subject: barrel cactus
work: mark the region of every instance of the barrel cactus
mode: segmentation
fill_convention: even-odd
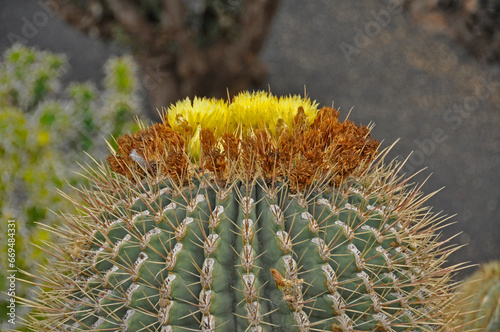
[[[477,331],[496,332],[500,330],[500,261],[492,261],[481,266],[479,270],[469,277],[465,283],[458,290],[457,304],[463,314],[457,321],[457,325],[460,331]]]
[[[384,162],[388,149],[379,150],[379,143],[370,137],[370,128],[339,120],[339,112],[298,96],[277,97],[265,92],[240,93],[229,101],[202,98],[188,99],[172,105],[157,124],[117,139],[118,149],[107,158],[107,162],[87,171],[93,188],[78,190],[81,200],[74,199],[81,215],[62,215],[62,225],[52,231],[60,235],[60,242],[51,244],[54,259],[46,266],[37,300],[25,302],[38,308],[27,324],[36,331],[401,331],[425,331],[448,330],[455,315],[451,309],[452,287],[449,282],[454,268],[442,266],[451,250],[436,232],[446,218],[432,213],[423,204],[427,198],[399,174],[401,162]]]

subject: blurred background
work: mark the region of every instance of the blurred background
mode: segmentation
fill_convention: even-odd
[[[450,257],[449,264],[465,262],[477,265],[500,257],[500,1],[458,0],[384,0],[362,1],[341,0],[287,1],[199,0],[106,0],[1,0],[0,6],[0,131],[2,240],[6,233],[6,220],[15,219],[21,236],[41,245],[49,234],[35,226],[35,221],[50,225],[58,219],[48,210],[71,209],[53,188],[67,190],[67,183],[78,185],[84,181],[74,173],[80,163],[90,162],[85,151],[100,161],[107,155],[104,139],[135,130],[134,115],[147,123],[158,120],[157,110],[187,96],[224,96],[246,89],[269,89],[275,94],[305,94],[322,105],[333,106],[358,124],[376,123],[372,136],[387,146],[399,140],[388,157],[403,160],[409,156],[403,172],[422,183],[431,174],[422,189],[426,194],[444,188],[428,200],[434,211],[449,215],[452,224],[443,230],[443,239],[456,235],[450,242],[456,245],[466,245]],[[31,270],[42,255],[28,243],[17,241],[18,267]],[[472,268],[459,272],[459,279],[473,272]],[[5,275],[1,275],[0,286],[5,289]],[[7,257],[5,252],[0,259],[4,267]],[[20,285],[20,292],[29,292]]]

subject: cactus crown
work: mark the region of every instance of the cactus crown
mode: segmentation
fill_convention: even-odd
[[[169,175],[184,183],[197,171],[213,173],[219,183],[226,183],[243,178],[250,179],[260,174],[266,181],[287,179],[293,192],[322,179],[328,174],[337,182],[346,177],[364,161],[369,161],[376,153],[379,144],[369,136],[370,129],[364,126],[358,127],[351,121],[339,122],[339,111],[326,107],[318,110],[316,104],[308,99],[295,96],[279,98],[264,92],[242,93],[236,96],[231,103],[220,100],[206,98],[180,101],[169,109],[161,124],[156,124],[133,135],[126,135],[118,138],[118,152],[107,159],[112,170],[131,178],[151,173]]]
[[[244,94],[236,96],[231,103],[209,99],[184,100],[171,107],[161,123],[117,139],[118,149],[107,158],[109,169],[104,166],[89,172],[94,188],[78,190],[84,202],[78,205],[82,215],[63,217],[63,229],[54,231],[67,240],[53,245],[58,259],[49,265],[45,274],[47,285],[36,304],[44,320],[32,319],[31,326],[38,331],[66,330],[115,331],[346,331],[421,331],[446,330],[455,314],[446,312],[451,300],[449,281],[453,268],[440,267],[452,250],[443,247],[434,232],[446,218],[431,213],[422,204],[426,199],[417,188],[411,188],[397,173],[401,166],[396,162],[384,165],[382,152],[375,158],[379,144],[369,136],[369,128],[356,126],[350,121],[339,122],[337,110],[325,107],[319,110],[307,99],[296,97],[277,98],[265,93]]]

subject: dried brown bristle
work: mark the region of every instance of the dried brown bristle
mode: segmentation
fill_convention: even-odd
[[[108,156],[107,161],[112,170],[131,179],[144,177],[148,174],[155,175],[162,174],[169,175],[181,182],[190,171],[212,172],[217,180],[225,183],[230,177],[259,174],[267,181],[284,178],[288,179],[292,191],[300,190],[319,178],[328,174],[333,175],[333,181],[337,183],[349,176],[354,169],[364,161],[369,161],[376,155],[379,143],[370,137],[370,129],[365,126],[357,126],[351,121],[339,122],[339,111],[329,107],[320,109],[313,124],[309,126],[303,109],[299,107],[290,130],[278,127],[276,135],[272,135],[264,129],[253,129],[252,134],[238,139],[233,132],[224,132],[218,139],[210,128],[202,128],[200,132],[200,147],[199,159],[195,161],[190,160],[187,142],[180,134],[171,129],[168,123],[155,124],[132,135],[125,135],[118,138],[118,153]]]

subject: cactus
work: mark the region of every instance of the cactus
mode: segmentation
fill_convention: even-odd
[[[463,313],[457,323],[461,331],[476,331],[495,332],[500,330],[500,261],[495,261],[482,265],[480,269],[467,279],[463,286],[459,288],[457,303]]]
[[[370,128],[339,120],[339,112],[297,96],[279,98],[264,92],[238,94],[232,101],[198,98],[181,101],[170,107],[160,123],[117,139],[118,149],[107,158],[107,166],[100,164],[87,172],[93,188],[77,189],[83,203],[73,199],[81,215],[62,215],[62,226],[53,230],[62,240],[52,244],[54,259],[46,266],[37,300],[24,302],[37,308],[28,323],[36,331],[362,331],[425,331],[448,330],[456,313],[452,310],[453,288],[448,282],[455,268],[442,266],[452,249],[444,246],[436,232],[446,219],[423,205],[427,198],[398,173],[402,166],[399,161],[383,162],[389,149],[379,150],[379,143],[370,137]]]

